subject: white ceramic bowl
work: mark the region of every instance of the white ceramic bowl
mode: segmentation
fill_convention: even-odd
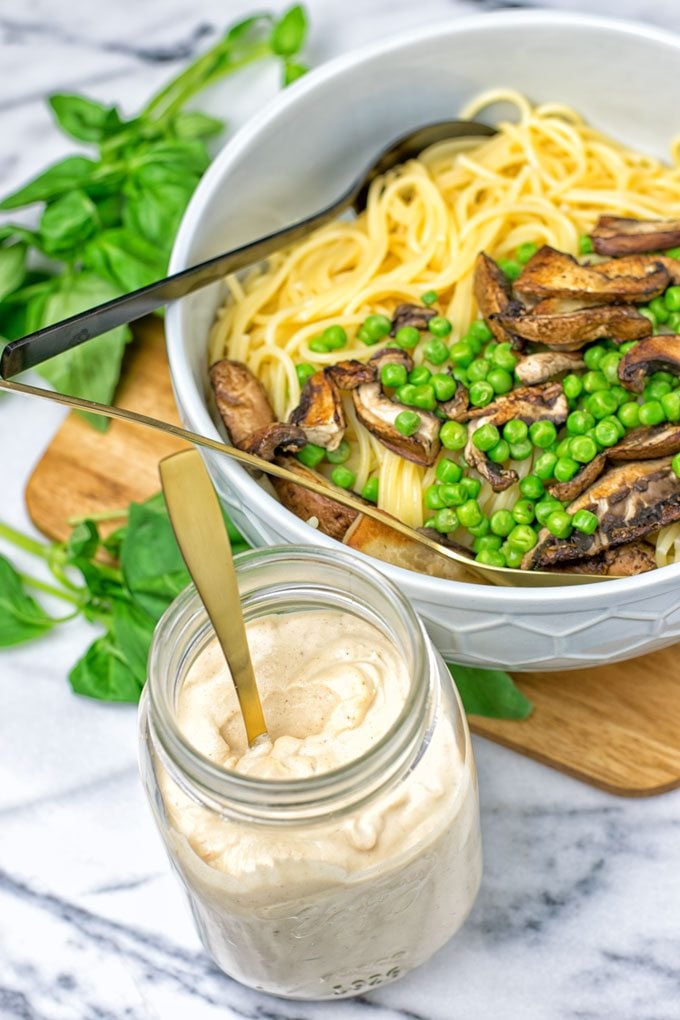
[[[645,26],[589,16],[536,12],[504,12],[444,23],[384,41],[329,62],[284,92],[229,141],[205,175],[184,218],[172,255],[172,272],[291,222],[329,202],[382,145],[417,125],[454,116],[463,104],[482,89],[503,86],[519,89],[535,100],[565,102],[584,113],[594,125],[643,150],[663,156],[673,135],[680,133],[680,110],[674,85],[680,78],[680,38]],[[448,661],[496,665],[520,670],[570,668],[619,660],[668,645],[680,637],[680,564],[640,576],[583,587],[528,590],[484,587],[432,578],[384,565],[382,570],[411,597],[441,652]],[[224,292],[217,284],[173,306],[167,316],[168,347],[173,383],[180,413],[187,426],[208,436],[218,437],[215,414],[209,410],[206,351],[208,329]],[[234,462],[212,455],[205,457],[219,492],[241,532],[255,545],[293,543],[334,544],[285,509]]]

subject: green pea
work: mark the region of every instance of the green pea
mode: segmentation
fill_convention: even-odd
[[[527,424],[523,421],[519,419],[512,419],[503,426],[503,437],[510,443],[517,443],[527,439],[529,432]]]
[[[482,537],[488,534],[490,529],[489,520],[488,518],[484,516],[478,525],[470,525],[467,529],[471,535],[472,535],[476,538]]]
[[[474,499],[469,499],[463,505],[458,508],[457,513],[460,524],[467,528],[471,526],[475,526],[480,524],[484,516],[478,502]]]
[[[513,377],[506,369],[498,368],[494,368],[488,373],[486,382],[491,385],[495,394],[500,395],[509,392],[513,387]]]
[[[495,463],[503,464],[510,459],[510,447],[506,440],[502,439],[486,454],[488,458]]]
[[[502,537],[507,537],[515,526],[515,521],[511,512],[504,509],[495,511],[491,516],[490,521],[490,528],[494,535]]]
[[[444,342],[436,337],[426,343],[423,348],[423,357],[433,365],[442,365],[449,357],[449,349]]]
[[[444,501],[440,492],[440,486],[437,484],[433,484],[426,489],[424,495],[424,502],[427,509],[436,510],[442,509],[445,505]]]
[[[591,394],[596,392],[608,390],[609,384],[603,374],[598,371],[588,371],[583,378],[583,387],[586,393]]]
[[[296,455],[298,460],[307,467],[314,468],[326,457],[326,449],[313,443],[307,443]]]
[[[523,268],[521,264],[514,259],[504,258],[498,259],[498,266],[508,279],[515,281],[520,275]]]
[[[347,345],[348,338],[345,329],[339,325],[333,325],[324,329],[320,338],[326,343],[328,350],[332,350],[339,349]]]
[[[350,445],[347,441],[343,439],[335,451],[327,451],[326,457],[329,462],[335,464],[342,464],[349,458],[351,451]]]
[[[649,308],[653,314],[658,324],[659,323],[664,323],[668,320],[669,314],[669,309],[662,297],[653,298],[649,303]]]
[[[451,369],[451,374],[455,380],[463,384],[467,389],[469,386],[469,382],[466,369],[463,366],[455,365],[455,363]]]
[[[680,247],[675,247],[665,251],[664,254],[672,258],[680,259]]]
[[[447,337],[452,331],[452,324],[449,319],[442,316],[435,316],[428,321],[428,329],[431,334],[436,337],[441,338]]]
[[[397,401],[408,406],[412,405],[414,396],[416,391],[416,387],[413,384],[408,383],[398,388],[395,394]]]
[[[578,471],[580,466],[578,462],[571,457],[559,457],[555,466],[554,475],[557,481],[564,482],[570,481]]]
[[[671,373],[666,371],[656,371],[651,375],[650,380],[653,382],[667,382],[672,385],[678,382],[678,378]]]
[[[665,420],[665,413],[662,404],[656,400],[643,403],[640,407],[639,416],[641,425],[655,425],[659,424]]]
[[[441,426],[439,437],[442,445],[445,449],[452,450],[460,450],[464,448],[467,443],[467,427],[460,422],[448,421]]]
[[[542,480],[549,480],[554,478],[554,470],[558,459],[555,453],[551,452],[546,452],[538,457],[534,464],[534,473]]]
[[[597,420],[601,419],[616,412],[618,405],[617,397],[608,390],[606,391],[601,390],[590,394],[586,401],[586,407],[589,413]]]
[[[424,410],[432,411],[436,408],[437,403],[433,386],[429,384],[416,386],[416,391],[413,396],[412,405]]]
[[[672,469],[676,476],[680,478],[680,453],[676,453],[671,462]]]
[[[487,565],[502,567],[506,566],[506,560],[502,552],[493,550],[483,550],[477,554],[475,558],[477,562]]]
[[[518,524],[531,524],[535,518],[535,505],[530,499],[522,499],[515,502],[511,512],[514,520]]]
[[[598,369],[601,362],[607,353],[605,347],[598,345],[594,345],[585,351],[583,358],[587,368],[594,371]]]
[[[521,494],[526,498],[534,501],[541,498],[545,492],[545,487],[540,477],[535,474],[529,474],[520,480],[519,486]]]
[[[646,306],[638,306],[638,312],[647,318],[650,322],[653,329],[655,329],[657,325],[656,317],[650,308]],[[626,353],[622,348],[626,345],[621,345],[620,350]],[[630,341],[629,343],[634,343],[634,341]]]
[[[459,483],[444,483],[439,486],[439,494],[445,506],[462,506],[467,500],[467,496],[463,486]]]
[[[497,427],[489,422],[474,431],[472,435],[472,442],[475,447],[483,452],[487,452],[493,448],[500,440],[500,433]]]
[[[488,381],[484,380],[472,384],[469,389],[469,398],[470,402],[473,406],[480,407],[486,406],[494,400],[495,392],[493,386]]]
[[[616,384],[618,381],[618,366],[621,359],[621,355],[617,351],[607,352],[600,362],[599,368],[602,373],[610,384]]]
[[[320,336],[316,336],[309,342],[308,346],[311,351],[315,353],[328,353],[330,349],[325,340]]]
[[[432,290],[428,290],[421,295],[421,299],[422,303],[428,307],[435,303],[438,299],[438,295],[436,291]]]
[[[572,519],[570,515],[563,510],[554,510],[547,518],[545,525],[550,532],[557,538],[568,538],[572,531]]]
[[[367,317],[361,327],[364,332],[372,341],[377,342],[389,335],[392,327],[391,320],[386,316],[382,314],[372,314]]]
[[[362,326],[357,332],[356,337],[358,340],[368,346],[373,346],[380,342],[379,340],[372,337],[368,331],[367,332]]]
[[[456,530],[458,526],[458,517],[456,511],[452,508],[444,508],[437,511],[434,517],[434,528],[441,533],[448,533]]]
[[[595,425],[595,418],[589,412],[582,410],[576,410],[569,415],[566,422],[566,427],[568,432],[573,435],[584,435],[591,428]]]
[[[680,391],[676,390],[661,397],[661,403],[666,419],[670,422],[674,423],[680,421]]]
[[[417,432],[421,424],[421,419],[420,415],[412,411],[402,411],[396,417],[394,423],[396,429],[404,436],[409,437]]]
[[[581,378],[574,374],[568,374],[562,381],[563,392],[568,399],[577,399],[583,391],[583,384]]]
[[[596,443],[589,436],[581,435],[573,438],[570,448],[571,457],[580,464],[585,464],[589,463],[597,456],[598,450]]]
[[[491,359],[494,366],[512,373],[517,363],[518,357],[514,354],[511,343],[501,343],[496,346],[492,353]]]
[[[551,421],[538,421],[532,423],[529,428],[529,437],[532,443],[540,449],[544,449],[552,444],[556,440],[557,434],[556,426]]]
[[[594,250],[592,241],[589,235],[584,234],[579,237],[578,246],[578,250],[579,254],[583,255],[592,253]]]
[[[456,380],[452,376],[445,373],[437,373],[431,376],[431,384],[433,387],[437,401],[449,401],[454,395],[457,388]]]
[[[473,545],[473,550],[477,553],[484,551],[499,551],[503,543],[501,537],[494,534],[477,537]]]
[[[636,428],[640,423],[640,415],[639,417],[640,404],[633,402],[628,402],[618,407],[617,416],[626,429]]]
[[[431,373],[427,367],[423,365],[417,365],[408,373],[408,382],[417,386],[428,383],[431,377]]]
[[[624,355],[634,348],[639,341],[633,340],[622,343],[618,348],[622,355]],[[637,309],[640,311],[642,309]]]
[[[354,472],[341,465],[336,467],[335,467],[331,473],[331,481],[336,485],[344,489],[351,489],[354,485],[356,481],[356,476]]]
[[[668,319],[667,326],[674,334],[680,333],[680,312],[671,312]]]
[[[468,330],[469,335],[483,343],[492,339],[493,335],[492,331],[483,319],[479,319],[472,322]]]
[[[474,352],[470,344],[464,341],[460,341],[449,347],[449,356],[454,364],[465,368],[470,365],[474,357]]]
[[[559,500],[547,494],[544,499],[535,504],[535,515],[538,522],[544,527],[548,518],[551,514],[557,510],[562,510],[562,505]]]
[[[506,541],[502,547],[502,552],[504,553],[506,561],[506,566],[516,569],[520,568],[524,555],[523,551],[510,545],[510,543]]]
[[[525,265],[533,256],[538,250],[538,245],[533,242],[524,242],[518,246],[515,252],[515,258],[520,264]]]
[[[404,326],[399,329],[395,335],[394,342],[400,347],[404,349],[410,349],[415,347],[420,340],[420,332],[414,326]]]
[[[380,372],[381,383],[386,387],[393,388],[398,388],[407,384],[407,371],[404,365],[398,364],[388,364],[382,366]]]
[[[665,381],[652,381],[645,386],[643,396],[645,401],[652,400],[659,400],[665,395],[671,392],[671,384]]]
[[[491,369],[491,364],[486,358],[477,358],[469,365],[467,371],[468,379],[471,383],[484,380]]]
[[[526,460],[533,455],[533,446],[529,439],[527,439],[517,443],[510,444],[510,457],[512,460],[521,461]]]
[[[571,522],[573,527],[577,530],[585,534],[593,534],[597,529],[599,525],[598,517],[593,513],[585,509],[581,509],[574,514]]]
[[[621,386],[617,384],[612,386],[609,392],[617,399],[617,407],[619,407],[625,403],[633,400],[635,396]]]
[[[537,535],[534,528],[529,524],[518,524],[511,532],[508,537],[508,543],[515,548],[525,553],[531,550],[537,544]]]
[[[379,495],[379,478],[374,476],[368,480],[361,491],[361,496],[368,501],[377,504]]]
[[[484,346],[484,342],[467,332],[461,339],[462,341],[467,343],[471,348],[475,357],[479,356]]]
[[[481,491],[481,482],[477,479],[469,477],[463,477],[460,484],[462,485],[468,499],[476,499]]]
[[[499,344],[492,340],[486,346],[484,350],[483,357],[488,360],[492,361],[495,351],[499,345]]]
[[[435,472],[436,476],[441,482],[452,483],[459,482],[462,477],[462,468],[454,461],[443,456],[438,463]]]
[[[571,439],[573,437],[567,436],[559,442],[555,448],[555,451],[558,457],[567,457],[570,455]]]
[[[310,377],[316,373],[316,368],[312,365],[308,363],[301,363],[296,366],[296,374],[301,388],[303,388]]]

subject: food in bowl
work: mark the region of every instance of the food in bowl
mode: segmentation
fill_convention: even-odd
[[[372,184],[364,214],[323,228],[244,277],[228,279],[230,298],[220,311],[210,339],[211,377],[219,410],[234,443],[268,458],[281,456],[299,473],[314,471],[329,483],[328,501],[285,483],[275,486],[282,503],[326,533],[364,552],[375,548],[376,524],[333,503],[332,486],[348,487],[395,516],[493,565],[619,575],[639,573],[680,559],[680,397],[677,377],[680,319],[680,183],[678,170],[622,147],[587,126],[573,110],[552,104],[533,108],[517,93],[487,93],[462,112],[470,118],[495,100],[513,101],[519,112],[518,123],[502,122],[497,135],[481,144],[442,143]]]

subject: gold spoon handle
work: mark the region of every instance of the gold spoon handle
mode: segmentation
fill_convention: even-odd
[[[205,606],[230,670],[243,716],[249,747],[267,730],[251,660],[240,604],[240,594],[229,539],[219,502],[208,473],[198,452],[191,448],[160,460],[159,469],[165,501],[177,542],[190,575]]]

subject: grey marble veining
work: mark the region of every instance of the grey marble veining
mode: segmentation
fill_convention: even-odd
[[[135,717],[131,708],[94,704],[70,695],[65,670],[93,639],[94,630],[79,622],[37,643],[0,655],[0,1020],[380,1020],[680,1020],[680,792],[649,800],[625,801],[597,792],[481,739],[474,742],[480,776],[485,862],[483,886],[472,915],[459,936],[416,973],[365,998],[325,1004],[292,1003],[253,993],[220,974],[202,953],[187,910],[151,822],[137,776]],[[108,6],[76,0],[0,0],[0,192],[4,193],[70,148],[53,127],[43,103],[46,92],[80,89],[132,111],[191,55],[210,42],[225,23],[253,8],[252,0],[116,0]],[[440,18],[520,4],[498,0],[354,0],[309,0],[314,26],[310,53],[315,62],[371,39]],[[58,408],[0,398],[0,517],[27,529],[22,492],[31,469],[62,416]],[[680,29],[678,0],[601,0],[589,8]],[[228,112],[237,126],[277,88],[273,70],[254,74],[246,98],[235,93]],[[552,0],[546,6],[579,9],[579,2]]]

